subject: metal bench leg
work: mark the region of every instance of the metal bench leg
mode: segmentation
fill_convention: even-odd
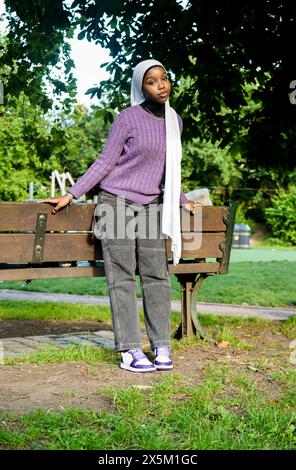
[[[198,275],[194,274],[182,274],[180,275],[176,275],[181,285],[181,308],[182,322],[179,326],[174,336],[178,339],[182,338],[184,336],[191,337],[199,333],[200,337],[204,340],[205,335],[202,329],[197,316],[196,305],[196,296],[201,285],[204,280],[209,275],[203,274]]]

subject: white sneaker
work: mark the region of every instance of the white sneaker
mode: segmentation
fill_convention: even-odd
[[[141,349],[131,349],[125,352],[121,352],[121,359],[120,368],[130,371],[143,373],[150,372],[154,372],[157,368],[148,359]]]
[[[158,347],[154,350],[155,354],[155,358],[154,363],[156,370],[164,371],[173,369],[173,364],[171,358],[171,350],[169,346],[165,346],[163,347]]]

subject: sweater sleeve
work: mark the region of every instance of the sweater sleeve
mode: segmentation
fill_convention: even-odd
[[[181,206],[185,205],[188,201],[188,200],[183,192],[181,190],[180,195],[180,206]]]
[[[128,137],[127,125],[124,117],[124,113],[120,113],[115,119],[112,125],[104,147],[100,155],[84,174],[78,180],[68,191],[77,199],[94,187],[109,173],[116,164],[120,157],[125,143]]]

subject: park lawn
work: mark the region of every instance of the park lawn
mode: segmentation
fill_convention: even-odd
[[[272,400],[264,392],[259,394],[256,386],[247,374],[235,373],[225,365],[221,364],[217,367],[209,366],[204,371],[204,382],[198,387],[188,385],[180,375],[170,375],[151,387],[147,387],[142,390],[132,386],[124,389],[106,389],[103,393],[113,404],[111,412],[103,410],[99,412],[67,407],[61,412],[40,410],[18,417],[11,414],[2,414],[0,428],[0,448],[6,449],[61,450],[170,450],[262,449],[273,450],[295,449],[295,422],[296,416],[287,387],[282,387],[282,393],[279,400]],[[293,380],[295,386],[295,374],[285,374],[285,380]],[[231,389],[231,395],[226,392]]]
[[[295,262],[283,261],[234,262],[230,264],[229,273],[225,275],[209,277],[202,285],[198,296],[198,301],[237,304],[244,304],[274,307],[283,306],[296,306],[296,273]],[[87,295],[108,295],[107,283],[105,278],[76,278],[72,279],[60,279],[34,280],[28,283],[21,281],[0,282],[0,288],[42,292],[65,293]],[[175,276],[171,276],[172,292],[172,300],[180,300],[180,286]],[[139,277],[137,277],[137,297],[141,296]]]
[[[200,354],[201,366],[201,375],[197,378],[181,372],[164,373],[159,375],[159,379],[139,386],[131,373],[129,385],[122,384],[118,378],[118,385],[98,388],[97,394],[108,402],[108,407],[96,411],[85,407],[64,406],[58,411],[39,409],[21,415],[10,412],[0,411],[0,449],[13,449],[111,450],[146,449],[154,450],[251,449],[296,449],[296,421],[295,404],[296,374],[295,367],[287,362],[288,352],[278,342],[265,345],[261,338],[272,330],[276,339],[283,333],[282,322],[271,324],[265,321],[226,317],[222,319],[214,316],[200,318],[203,326],[207,326],[218,340],[227,338],[221,333],[222,320],[228,328],[227,337],[231,344],[227,350],[215,348],[209,343],[204,343],[198,338],[173,341],[174,356],[180,355],[192,360],[196,353]],[[35,353],[25,358],[11,359],[6,363],[19,369],[27,362],[38,364],[39,369],[45,364],[53,365],[64,360],[66,373],[68,363],[82,364],[84,373],[98,379],[104,375],[104,365],[119,377],[123,372],[119,370],[115,352],[98,347],[51,348],[46,352]],[[69,399],[79,397],[79,390],[64,390]],[[290,319],[286,323],[290,330],[296,327],[295,319]],[[245,340],[248,344],[248,348],[241,346]],[[1,368],[4,374],[6,365]]]
[[[90,306],[82,304],[72,304],[49,302],[22,301],[6,300],[0,300],[0,319],[5,319],[36,320],[63,321],[88,321],[111,322],[110,311],[109,306]]]

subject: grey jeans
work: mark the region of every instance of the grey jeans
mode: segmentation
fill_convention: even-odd
[[[165,239],[161,235],[160,228],[161,212],[160,214],[161,201],[157,197],[152,203],[145,205],[140,205],[102,190],[99,194],[98,201],[94,216],[94,236],[101,240],[102,245],[106,276],[108,284],[113,328],[115,340],[115,349],[120,352],[129,349],[141,348],[141,334],[136,299],[136,284],[135,275],[137,266],[140,277],[142,290],[145,325],[151,348],[170,345],[170,310],[171,306],[170,285],[165,249]]]

